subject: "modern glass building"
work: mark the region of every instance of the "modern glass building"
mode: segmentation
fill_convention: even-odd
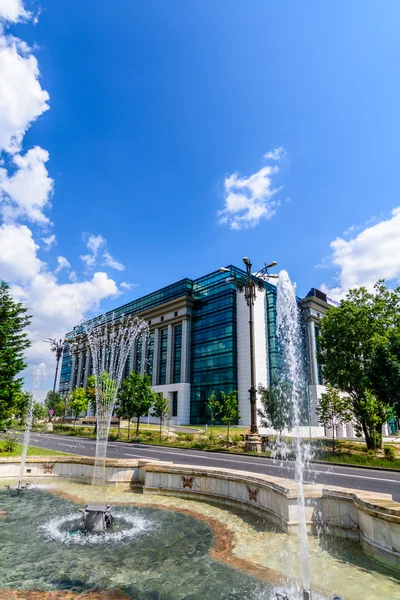
[[[206,402],[213,390],[217,393],[237,390],[240,414],[240,424],[246,425],[250,423],[249,389],[250,385],[250,362],[248,308],[243,294],[239,294],[234,284],[228,281],[225,273],[217,271],[194,280],[185,279],[119,307],[104,316],[136,315],[148,321],[150,332],[150,340],[137,339],[127,363],[125,374],[133,370],[150,375],[154,390],[162,393],[169,398],[172,417],[171,422],[175,424],[203,424],[207,422]],[[276,332],[276,287],[271,283],[263,282],[264,291],[258,291],[254,307],[255,349],[256,374],[257,384],[268,385],[277,371],[279,359]],[[310,405],[314,406],[323,389],[321,375],[316,359],[320,318],[330,305],[326,296],[314,288],[305,299],[299,301],[304,317],[306,357],[306,367],[308,375]],[[63,358],[59,388],[62,394],[78,386],[85,386],[91,369],[90,349],[83,347],[72,353],[66,352]],[[231,272],[246,275],[241,269],[230,265]],[[311,425],[318,426],[316,416],[312,410]],[[66,335],[66,341],[72,337],[72,332]]]

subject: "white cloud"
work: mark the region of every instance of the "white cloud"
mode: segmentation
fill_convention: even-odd
[[[18,169],[9,177],[5,168],[0,168],[0,207],[4,220],[12,221],[18,218],[26,218],[33,222],[44,224],[49,224],[49,219],[43,214],[43,209],[47,207],[53,190],[53,181],[49,176],[45,164],[49,158],[48,152],[39,147],[34,147],[24,155],[17,154],[13,156],[13,161]]]
[[[23,4],[21,0],[1,0],[0,9],[0,19],[11,22],[16,22],[25,19],[29,18],[30,13],[24,10]]]
[[[71,267],[70,263],[69,262],[66,258],[62,256],[58,256],[57,259],[58,266],[57,267],[54,272],[56,274],[57,274],[64,269],[70,269]]]
[[[121,263],[117,261],[112,257],[108,251],[105,251],[103,255],[104,265],[108,266],[119,271],[123,271],[125,270],[125,266]]]
[[[49,237],[42,238],[42,240],[44,243],[44,249],[45,251],[49,251],[53,245],[57,243],[56,241],[56,237],[53,233],[52,235],[47,236]]]
[[[93,268],[97,263],[99,258],[101,258],[101,264],[120,271],[125,270],[125,266],[113,258],[107,249],[107,241],[101,234],[97,235],[91,234],[84,234],[84,238],[87,240],[86,245],[90,252],[89,254],[81,255],[80,258],[85,263],[88,268]]]
[[[71,282],[76,282],[77,280],[77,276],[75,271],[72,271],[70,272],[68,277]]]
[[[111,279],[103,272],[97,272],[87,281],[60,284],[56,275],[62,268],[69,268],[69,261],[64,257],[58,257],[58,266],[53,274],[48,269],[47,264],[38,259],[37,254],[39,247],[34,241],[30,230],[26,225],[4,224],[0,228],[0,277],[8,282],[15,297],[26,305],[33,318],[28,331],[33,344],[27,351],[28,359],[35,363],[42,359],[49,365],[53,365],[54,359],[46,345],[42,343],[43,337],[61,337],[82,319],[87,312],[95,310],[103,299],[118,296],[118,287],[115,281]]]
[[[2,224],[0,227],[0,278],[6,281],[18,284],[22,284],[30,280],[38,274],[42,267],[42,263],[38,258],[36,254],[39,247],[33,240],[32,233],[28,227],[24,225]]]
[[[121,289],[125,291],[129,291],[135,287],[136,287],[140,284],[137,283],[121,282],[119,286],[120,288]]]
[[[255,173],[247,177],[239,177],[238,173],[234,173],[225,179],[224,183],[225,193],[225,204],[223,209],[218,212],[220,224],[229,224],[231,229],[236,230],[245,228],[254,227],[259,223],[261,219],[269,219],[274,215],[276,207],[280,203],[273,198],[282,188],[273,188],[272,183],[272,179],[275,174],[279,172],[279,166],[266,165]],[[283,154],[283,149],[279,148],[271,152],[267,153],[264,157],[271,160],[278,160]]]
[[[338,286],[331,288],[324,283],[322,288],[335,298],[342,298],[350,288],[364,286],[371,291],[377,280],[382,279],[389,281],[394,280],[399,281],[400,277],[400,206],[391,211],[391,217],[366,228],[355,237],[347,241],[339,237],[330,244],[333,251],[331,261],[334,266],[339,268],[337,275]]]
[[[48,102],[49,96],[47,92],[41,88],[39,81],[39,70],[37,61],[27,44],[12,36],[4,34],[0,28],[0,151],[15,152],[19,151],[22,138],[33,121],[49,108]]]
[[[267,160],[271,160],[280,161],[286,154],[286,152],[283,147],[279,147],[271,151],[267,152],[263,157]]]

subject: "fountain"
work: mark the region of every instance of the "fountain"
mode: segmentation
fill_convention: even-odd
[[[280,347],[280,381],[289,387],[288,402],[290,407],[295,437],[295,476],[298,488],[298,501],[300,528],[300,557],[304,600],[311,600],[310,581],[310,570],[304,493],[303,476],[306,459],[305,447],[302,442],[300,430],[302,401],[305,380],[302,362],[301,331],[295,289],[286,270],[280,272],[277,287],[277,335]]]
[[[104,316],[84,323],[77,330],[74,342],[75,347],[86,341],[89,346],[92,360],[92,371],[95,381],[97,428],[95,463],[93,472],[92,485],[102,486],[105,490],[105,469],[108,439],[111,419],[114,410],[118,389],[123,376],[131,348],[135,340],[142,335],[148,337],[149,332],[147,323],[137,317],[123,315],[117,319],[113,313],[108,321]],[[99,505],[87,505],[83,511],[84,527],[87,532],[105,533],[106,529],[112,524],[112,518],[110,512],[110,506],[105,504]]]
[[[17,496],[29,487],[29,484],[22,484],[23,477],[25,472],[25,467],[30,437],[33,415],[33,408],[37,393],[40,388],[41,382],[45,379],[46,375],[45,364],[42,362],[38,365],[33,366],[33,391],[29,398],[27,414],[25,424],[25,428],[22,453],[21,457],[20,472],[17,487],[6,486],[12,496]]]

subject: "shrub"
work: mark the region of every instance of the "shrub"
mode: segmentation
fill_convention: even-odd
[[[16,449],[18,445],[18,439],[16,435],[11,433],[9,433],[4,437],[3,444],[3,451],[6,452],[14,452]]]
[[[396,454],[395,449],[391,446],[385,446],[384,449],[384,454],[386,459],[391,460],[391,461],[396,459]]]
[[[115,441],[119,439],[118,436],[118,434],[114,433],[110,433],[108,436],[108,440],[111,441]]]

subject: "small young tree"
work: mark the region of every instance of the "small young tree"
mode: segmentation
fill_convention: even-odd
[[[73,390],[70,395],[68,402],[68,411],[74,418],[74,427],[76,424],[76,420],[83,412],[87,411],[88,405],[88,398],[85,389],[81,387],[78,387]]]
[[[162,393],[157,393],[153,406],[153,410],[151,414],[154,417],[158,418],[160,421],[160,441],[162,438],[162,425],[165,420],[170,413],[169,400],[165,397],[164,397]]]
[[[95,383],[96,383],[94,375],[89,375],[87,380],[87,384],[85,389],[88,400],[88,404],[91,410],[96,417],[94,433],[96,436],[97,432],[97,415],[96,394]]]
[[[350,422],[352,418],[351,403],[351,399],[347,397],[342,397],[337,389],[327,384],[326,391],[320,398],[316,411],[321,423],[332,431],[332,451],[334,454],[335,448],[335,434],[339,426],[345,423]]]
[[[119,400],[118,414],[128,419],[128,440],[130,435],[130,423],[132,418],[136,418],[136,438],[139,433],[140,418],[145,415],[148,414],[155,400],[155,396],[151,386],[151,382],[148,375],[143,376],[139,373],[133,371],[123,380],[118,394]]]
[[[58,392],[54,392],[54,395],[52,389],[47,392],[46,398],[44,403],[48,410],[52,409],[53,410],[55,411],[55,405],[61,401],[62,401],[61,394]]]
[[[28,410],[29,403],[31,396],[30,392],[22,391],[17,395],[14,408],[15,408],[16,414],[20,421],[20,426],[24,423]]]
[[[221,409],[220,404],[216,397],[215,391],[213,390],[207,401],[206,406],[206,410],[210,417],[211,426],[210,437],[213,437],[213,428],[214,422]]]
[[[36,423],[37,421],[45,419],[47,415],[47,411],[45,406],[41,403],[34,401],[32,412],[33,418],[33,422]]]
[[[292,429],[293,425],[293,417],[291,409],[291,405],[289,396],[291,391],[291,385],[285,381],[279,382],[275,378],[268,389],[260,384],[258,388],[258,392],[260,396],[262,407],[257,410],[259,416],[263,427],[271,427],[277,430],[280,436],[284,428]]]
[[[220,410],[221,418],[222,422],[227,425],[227,445],[229,442],[229,435],[230,425],[239,419],[240,416],[239,413],[237,397],[237,391],[233,391],[228,394],[221,392]]]

